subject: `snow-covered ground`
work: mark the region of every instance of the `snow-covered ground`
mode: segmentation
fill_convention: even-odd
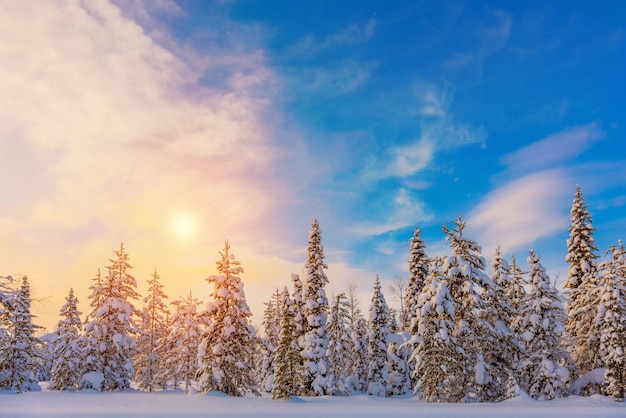
[[[600,396],[583,397],[573,396],[568,398],[541,402],[519,397],[499,404],[428,404],[420,402],[415,397],[399,398],[380,398],[363,395],[343,397],[296,398],[290,401],[276,401],[269,398],[256,398],[252,397],[234,398],[217,393],[185,395],[181,392],[162,392],[150,393],[131,391],[116,393],[101,393],[93,391],[85,391],[77,393],[63,392],[51,392],[45,389],[40,392],[28,392],[20,395],[0,393],[0,418],[21,417],[194,417],[241,417],[246,416],[275,418],[280,417],[349,417],[430,417],[452,418],[527,417],[537,418],[548,417],[563,417],[572,418],[583,417],[626,418],[626,404],[616,402],[611,398]]]

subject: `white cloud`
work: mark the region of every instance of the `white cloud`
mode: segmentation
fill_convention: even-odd
[[[592,123],[587,125],[573,127],[551,135],[502,157],[501,161],[510,170],[515,173],[544,169],[567,162],[577,157],[592,146],[597,142],[605,138],[606,134],[597,123]]]
[[[206,277],[225,238],[229,238],[237,252],[249,260],[261,239],[266,252],[274,241],[263,239],[269,231],[277,235],[283,226],[271,221],[280,218],[280,202],[290,199],[290,189],[275,168],[284,153],[275,139],[274,121],[281,119],[272,105],[271,90],[257,87],[272,84],[272,70],[265,64],[262,52],[231,52],[228,57],[215,57],[227,74],[219,90],[201,85],[203,63],[179,49],[174,53],[150,37],[145,30],[108,2],[65,1],[50,3],[11,2],[4,5],[0,23],[0,141],[2,185],[9,196],[0,203],[0,253],[4,254],[3,273],[27,272],[43,296],[55,295],[47,310],[53,319],[69,286],[74,286],[84,302],[89,279],[98,267],[103,267],[120,241],[127,243],[139,280],[156,265],[176,296],[177,288]],[[181,243],[171,237],[168,226],[172,215],[182,211],[195,219],[199,230],[189,242]]]
[[[540,239],[567,229],[570,197],[572,193],[572,182],[570,177],[564,170],[554,169],[539,172],[528,175],[503,185],[486,195],[482,201],[468,216],[468,230],[485,249],[484,254],[490,254],[496,246],[500,246],[506,252],[518,249],[528,249],[532,244]]]
[[[307,34],[300,40],[288,48],[288,53],[294,55],[306,55],[311,56],[333,48],[351,46],[366,42],[370,40],[374,35],[376,26],[376,19],[369,19],[364,25],[353,24],[335,33],[329,35],[323,40],[318,42],[313,35]]]
[[[389,232],[414,225],[418,222],[429,220],[431,217],[425,210],[423,202],[413,195],[411,191],[405,188],[400,188],[392,197],[389,201],[388,206],[384,212],[384,219],[378,223],[374,221],[355,225],[350,228],[351,232],[360,237],[368,237],[380,235]],[[382,247],[378,250],[383,253],[388,253],[387,249]]]

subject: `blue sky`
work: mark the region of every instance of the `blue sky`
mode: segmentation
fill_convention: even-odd
[[[313,1],[152,1],[84,3],[68,0],[53,4],[2,4],[0,40],[0,182],[6,198],[0,202],[0,234],[5,274],[29,273],[35,290],[48,301],[38,308],[45,317],[57,312],[70,285],[86,305],[86,282],[124,240],[141,287],[156,265],[174,297],[192,288],[200,298],[208,292],[202,279],[213,273],[214,260],[227,237],[244,267],[250,303],[256,316],[275,287],[289,283],[289,272],[301,273],[310,221],[317,216],[322,229],[332,291],[344,291],[350,281],[357,284],[367,301],[375,274],[384,280],[407,276],[408,241],[416,225],[422,229],[430,256],[447,253],[441,226],[462,214],[468,221],[468,236],[480,242],[488,259],[497,244],[523,261],[531,247],[541,254],[553,278],[563,281],[568,271],[564,261],[570,205],[576,185],[580,183],[597,228],[596,239],[602,251],[626,235],[626,150],[624,131],[626,5],[622,2]]]

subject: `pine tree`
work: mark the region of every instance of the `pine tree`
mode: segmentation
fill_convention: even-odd
[[[281,320],[280,303],[282,296],[277,288],[270,301],[264,303],[266,307],[264,311],[264,319],[262,323],[264,330],[264,336],[258,339],[259,345],[259,356],[257,356],[257,380],[260,384],[261,390],[269,393],[272,389],[274,377],[274,369],[273,364],[275,356],[275,351],[280,342]]]
[[[329,339],[327,351],[327,357],[329,365],[328,378],[328,394],[333,395],[348,395],[349,391],[346,385],[350,363],[350,354],[352,351],[352,341],[349,330],[350,319],[349,314],[349,303],[345,293],[341,293],[334,297],[330,312],[328,319],[328,331]]]
[[[175,310],[170,320],[169,333],[160,342],[160,347],[167,354],[160,358],[160,363],[155,379],[162,386],[173,380],[175,390],[178,381],[184,382],[184,390],[186,394],[191,392],[191,383],[195,378],[198,367],[198,350],[202,333],[202,328],[197,309],[202,303],[193,296],[190,290],[185,298],[180,298],[172,302]]]
[[[369,331],[368,360],[369,366],[367,380],[368,383],[367,390],[368,395],[381,396],[387,396],[388,371],[387,366],[387,340],[390,332],[388,327],[389,321],[389,311],[383,294],[381,289],[380,280],[377,274],[374,285],[374,292],[371,301],[369,323]]]
[[[106,279],[97,281],[91,296],[94,311],[87,317],[91,319],[85,327],[88,348],[86,354],[86,364],[93,369],[87,370],[102,373],[102,381],[100,387],[94,389],[106,391],[124,390],[130,388],[131,379],[134,374],[132,358],[136,348],[133,336],[137,331],[134,325],[134,319],[138,316],[138,311],[131,301],[140,297],[136,290],[136,279],[127,271],[132,267],[129,263],[129,258],[122,243],[119,250],[114,251],[116,258],[108,260],[112,263],[108,268],[109,273]],[[84,381],[82,387],[88,387],[90,382]]]
[[[455,305],[445,279],[437,269],[432,269],[420,294],[416,308],[417,315],[418,343],[412,355],[412,359],[416,364],[413,378],[417,381],[414,391],[422,401],[431,402],[460,402],[465,395],[464,378],[465,371],[464,360],[455,337],[455,324],[456,318]]]
[[[33,316],[30,311],[31,303],[30,287],[28,279],[25,275],[22,279],[22,285],[13,297],[5,300],[5,308],[8,313],[8,327],[6,331],[6,346],[2,348],[0,363],[2,367],[0,371],[0,388],[13,390],[18,393],[25,391],[38,389],[38,385],[35,377],[36,361],[41,358],[40,349],[41,342],[34,335],[35,329],[40,328],[32,323]]]
[[[167,355],[163,346],[159,343],[167,335],[167,320],[169,316],[169,310],[164,300],[168,298],[163,289],[163,285],[160,282],[160,278],[156,269],[148,281],[148,295],[143,300],[144,306],[140,314],[142,320],[139,337],[137,340],[137,349],[134,357],[135,373],[135,381],[140,390],[146,390],[152,392],[155,388],[155,377],[158,372],[158,368],[162,358]]]
[[[607,394],[618,399],[623,399],[626,388],[626,359],[624,355],[626,351],[626,252],[623,244],[620,240],[619,246],[612,246],[607,253],[611,253],[612,258],[600,264],[599,269],[601,273],[598,288],[595,290],[599,304],[594,324],[599,333],[599,356],[605,369],[605,389]]]
[[[104,368],[103,359],[100,354],[100,336],[101,330],[97,315],[104,299],[107,288],[101,274],[100,269],[98,269],[96,274],[92,280],[93,284],[88,288],[93,292],[88,296],[92,310],[86,317],[84,323],[84,334],[82,340],[82,352],[83,356],[81,362],[82,366],[80,386],[81,389],[87,389],[91,388],[91,382],[81,378],[89,373],[102,373]],[[92,389],[101,390],[101,386]]]
[[[482,401],[484,397],[485,386],[492,380],[495,373],[494,366],[488,353],[492,351],[494,344],[497,340],[497,334],[491,325],[480,318],[480,313],[489,308],[483,298],[488,296],[493,290],[493,284],[484,272],[485,262],[480,253],[481,249],[475,241],[464,238],[463,233],[465,226],[465,221],[459,216],[457,220],[452,222],[456,227],[450,231],[444,224],[443,230],[448,235],[446,239],[452,250],[452,254],[443,259],[442,271],[448,280],[448,287],[455,305],[456,325],[454,334],[464,356],[464,363],[466,370],[464,375],[465,401]]]
[[[567,241],[568,251],[566,261],[570,263],[567,282],[565,284],[566,294],[569,298],[567,305],[568,320],[566,324],[566,330],[572,341],[571,351],[573,360],[581,373],[585,373],[597,367],[599,363],[598,354],[598,344],[596,330],[591,327],[593,320],[597,314],[596,310],[597,302],[590,299],[592,291],[597,285],[597,265],[596,261],[598,248],[593,238],[595,229],[592,225],[593,221],[585,204],[580,186],[577,186],[571,210],[571,226],[568,231],[570,235]]]
[[[521,364],[520,381],[520,387],[533,398],[543,400],[551,399],[563,396],[566,392],[565,384],[569,376],[569,370],[563,365],[567,364],[569,355],[563,348],[561,344],[565,314],[560,294],[555,288],[551,286],[549,277],[540,262],[540,257],[531,250],[528,262],[530,266],[529,279],[529,291],[520,311],[521,321],[519,328],[527,357]]]
[[[302,366],[299,350],[296,340],[295,302],[288,296],[290,295],[286,287],[281,294],[281,300],[279,306],[281,310],[280,320],[281,324],[280,341],[276,349],[276,358],[273,365],[275,380],[271,391],[273,399],[291,399],[297,390],[298,383],[298,377],[301,376],[300,370]]]
[[[405,331],[415,334],[417,334],[416,325],[417,312],[416,311],[419,296],[421,293],[429,273],[429,260],[425,252],[425,244],[421,237],[421,233],[420,229],[416,227],[413,236],[410,241],[409,275],[407,284],[406,299],[408,317]]]
[[[524,274],[526,274],[517,264],[515,255],[512,255],[511,263],[509,264],[508,275],[511,279],[508,286],[505,286],[505,292],[508,298],[515,317],[521,306],[526,294],[524,287]],[[511,322],[516,322],[513,318]]]
[[[65,298],[66,302],[62,307],[59,315],[63,318],[58,322],[54,344],[54,350],[52,353],[52,364],[50,386],[50,390],[68,390],[75,391],[79,389],[80,379],[82,376],[82,366],[81,362],[83,357],[82,324],[80,317],[81,313],[77,307],[78,301],[74,294],[73,289],[70,289],[68,296]]]
[[[509,267],[502,257],[500,248],[497,247],[492,262],[492,288],[487,291],[483,291],[483,299],[485,303],[485,308],[479,312],[479,317],[495,331],[492,342],[484,346],[482,356],[489,366],[488,375],[481,388],[482,401],[497,402],[507,398],[507,383],[510,377],[514,376],[521,356],[520,345],[516,335],[512,332],[511,322],[516,313],[511,306],[507,291],[513,284],[513,279],[508,275]]]
[[[230,244],[226,241],[224,250],[220,253],[221,259],[216,262],[219,275],[212,275],[206,279],[215,286],[211,296],[214,301],[208,303],[205,315],[208,319],[208,326],[203,335],[198,351],[199,366],[198,375],[201,393],[216,390],[232,396],[242,396],[248,392],[259,394],[252,379],[252,360],[254,340],[254,333],[253,328],[249,323],[251,312],[246,302],[243,287],[243,283],[237,275],[244,272],[239,262],[230,251]]]
[[[328,301],[323,287],[329,282],[324,271],[328,267],[324,263],[324,255],[321,240],[321,232],[316,218],[312,223],[309,235],[307,260],[305,264],[307,275],[303,296],[304,306],[304,334],[300,342],[301,352],[303,359],[302,394],[320,396],[326,394],[327,384],[328,362],[326,356],[326,351],[328,343],[328,336],[326,326],[328,310]]]
[[[348,384],[348,388],[350,392],[363,392],[366,388],[366,381],[368,368],[367,357],[367,351],[368,343],[367,336],[368,332],[367,327],[367,321],[363,316],[359,307],[359,301],[357,297],[357,287],[353,284],[349,284],[347,296],[349,305],[349,327],[350,337],[352,341],[351,345]]]

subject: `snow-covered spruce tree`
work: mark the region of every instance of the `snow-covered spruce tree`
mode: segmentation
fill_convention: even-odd
[[[447,281],[438,269],[431,269],[418,300],[416,308],[419,333],[418,338],[418,343],[412,357],[415,364],[414,378],[417,383],[413,390],[421,400],[428,402],[460,402],[466,394],[463,385],[465,369],[463,355],[459,350],[455,335],[455,326],[456,318],[455,305],[447,285]]]
[[[569,370],[564,366],[568,361],[569,355],[562,346],[561,339],[564,331],[563,324],[565,313],[560,293],[550,283],[550,279],[540,261],[540,257],[531,250],[528,261],[530,267],[529,276],[529,291],[520,309],[521,321],[519,325],[519,330],[527,358],[520,363],[520,387],[533,398],[541,400],[547,400],[563,396],[566,392],[566,385],[569,375]]]
[[[566,328],[567,334],[571,340],[570,352],[579,372],[583,374],[599,366],[597,331],[592,326],[596,313],[597,302],[590,299],[592,291],[597,285],[597,254],[598,249],[593,237],[595,229],[592,225],[593,221],[584,200],[580,186],[577,186],[571,210],[571,226],[568,231],[570,235],[567,241],[568,251],[566,259],[570,266],[565,287],[568,300],[566,306],[568,317]]]
[[[349,307],[349,303],[345,293],[340,293],[333,298],[333,301],[328,319],[328,330],[329,339],[327,351],[327,357],[329,365],[327,394],[332,395],[349,395],[349,390],[347,384],[348,374],[351,362],[350,354],[353,350],[353,341],[350,335],[349,327],[350,323]]]
[[[494,358],[497,353],[492,353],[498,341],[497,334],[491,324],[483,320],[480,313],[490,308],[483,298],[493,292],[493,284],[489,277],[484,273],[485,262],[480,253],[481,249],[476,242],[465,238],[463,234],[466,222],[459,216],[457,220],[452,223],[456,226],[451,231],[444,225],[443,230],[448,235],[446,239],[452,250],[452,254],[443,259],[442,271],[448,281],[448,287],[455,306],[456,320],[454,334],[464,356],[465,372],[463,376],[464,381],[459,382],[465,389],[464,401],[484,401],[486,396],[485,392],[486,386],[496,378],[498,365],[494,364]]]
[[[298,274],[292,273],[291,275],[291,279],[293,286],[293,292],[291,298],[293,302],[294,319],[296,328],[295,327],[296,343],[298,344],[306,329],[306,325],[303,294],[304,292],[304,286]]]
[[[305,327],[304,334],[299,343],[303,360],[303,366],[302,386],[300,395],[319,396],[326,394],[327,384],[328,362],[326,356],[328,341],[327,325],[328,303],[324,288],[328,281],[324,270],[328,268],[324,262],[324,255],[321,240],[321,232],[316,218],[312,223],[309,233],[307,260],[305,264],[307,275],[303,293]]]
[[[82,341],[82,352],[83,356],[81,362],[82,366],[80,388],[92,388],[92,382],[88,379],[81,378],[89,373],[102,373],[104,368],[103,359],[100,354],[100,340],[101,328],[98,321],[97,316],[99,312],[107,290],[104,279],[102,278],[100,269],[98,269],[96,274],[92,280],[93,284],[88,288],[92,291],[88,297],[92,310],[86,317],[84,323],[84,333]],[[101,390],[100,386],[92,389]]]
[[[599,285],[595,291],[599,302],[594,327],[599,332],[599,357],[605,370],[605,393],[618,399],[623,399],[626,389],[626,359],[624,355],[626,351],[626,252],[623,244],[620,240],[619,246],[612,246],[608,252],[612,255],[611,259],[600,264]]]
[[[407,327],[403,330],[413,334],[417,334],[416,324],[418,299],[421,293],[429,273],[429,265],[430,261],[425,252],[425,244],[421,237],[421,230],[416,226],[413,237],[410,240],[409,274],[407,284],[406,297],[407,311],[408,315],[407,322]]]
[[[274,383],[271,391],[273,399],[291,399],[296,392],[299,383],[298,379],[301,375],[300,371],[302,367],[300,354],[296,339],[295,303],[290,297],[286,286],[281,295],[282,299],[279,305],[281,312],[280,318],[281,324],[280,340],[275,352],[275,360],[273,364],[274,370]]]
[[[403,335],[409,336],[405,333],[397,334],[389,334],[387,353],[387,368],[388,372],[387,389],[387,396],[393,396],[404,395],[411,392],[411,377],[408,366],[411,353],[407,349]]]
[[[129,258],[122,243],[119,250],[114,251],[116,258],[110,259],[111,264],[108,268],[109,274],[98,289],[94,289],[92,300],[98,300],[100,307],[90,314],[91,321],[85,326],[86,334],[89,339],[88,343],[89,347],[96,347],[98,359],[92,362],[102,368],[93,370],[102,373],[102,383],[98,389],[102,391],[109,391],[124,390],[130,388],[131,380],[134,374],[134,369],[132,359],[136,349],[135,342],[133,335],[137,332],[134,322],[139,312],[131,301],[140,298],[136,290],[136,279],[127,271],[132,267],[129,263]],[[93,349],[89,349],[89,355],[93,355]],[[84,385],[89,384],[86,379]]]
[[[374,285],[374,290],[370,306],[368,349],[368,357],[367,394],[377,396],[387,396],[388,382],[387,355],[387,340],[390,332],[388,327],[389,321],[389,311],[383,294],[381,289],[380,280],[377,274]]]
[[[246,302],[242,281],[237,275],[244,272],[239,262],[230,251],[230,244],[226,241],[224,250],[220,252],[221,259],[216,262],[219,274],[207,277],[207,281],[214,284],[214,288],[210,295],[213,301],[208,303],[205,314],[208,320],[208,326],[202,337],[198,352],[199,369],[197,376],[199,380],[199,391],[204,392],[216,390],[232,396],[242,396],[248,392],[259,394],[252,378],[252,360],[254,341],[254,329],[249,323],[251,312]]]
[[[52,390],[66,390],[75,391],[79,389],[80,378],[82,377],[82,366],[81,362],[83,357],[82,324],[80,317],[81,313],[77,307],[78,301],[74,294],[73,289],[70,289],[68,296],[65,298],[66,302],[60,310],[60,315],[62,319],[58,322],[52,355],[52,361],[51,378],[49,388]]]
[[[363,316],[359,307],[359,301],[357,297],[357,287],[353,284],[349,284],[347,296],[349,305],[349,327],[350,337],[352,341],[350,355],[349,375],[347,385],[350,392],[353,393],[363,392],[366,388],[366,381],[368,368],[367,359],[367,348],[368,344],[367,337],[368,332],[367,327],[367,321]]]
[[[0,388],[12,390],[18,393],[26,391],[39,389],[35,375],[36,363],[40,356],[40,340],[34,336],[35,329],[40,327],[33,324],[33,316],[30,311],[31,303],[30,287],[28,279],[25,275],[22,279],[22,285],[12,298],[5,301],[5,307],[8,312],[8,327],[5,331],[6,335],[6,346],[2,347],[2,354],[0,376]]]
[[[518,363],[521,357],[521,346],[516,334],[511,330],[511,321],[517,313],[511,306],[506,290],[513,285],[513,280],[508,274],[508,265],[502,258],[500,248],[497,247],[492,262],[492,288],[487,291],[483,291],[484,309],[479,312],[479,318],[490,326],[495,333],[493,341],[484,347],[482,355],[489,367],[489,378],[485,380],[481,388],[482,400],[488,402],[498,402],[507,398],[507,382],[511,377],[515,377]]]
[[[167,321],[170,314],[169,309],[164,300],[168,298],[163,289],[161,281],[156,269],[148,281],[148,295],[143,299],[144,305],[142,311],[140,312],[141,324],[137,341],[137,349],[134,357],[135,375],[135,381],[139,389],[152,392],[156,388],[164,389],[163,385],[166,382],[160,382],[161,384],[155,384],[155,378],[162,358],[168,355],[164,348],[159,342],[168,334],[168,326]]]
[[[274,379],[274,369],[273,365],[276,347],[278,347],[280,341],[281,323],[281,316],[280,307],[282,296],[277,287],[269,301],[264,303],[266,307],[264,311],[264,318],[262,324],[264,331],[264,335],[258,339],[258,350],[255,363],[256,375],[256,380],[259,382],[260,390],[269,393],[271,393]]]
[[[154,379],[162,386],[172,381],[175,390],[179,381],[184,383],[184,390],[186,394],[191,392],[191,383],[195,378],[198,367],[198,349],[202,332],[198,309],[202,303],[189,292],[187,296],[173,301],[174,312],[171,317],[170,322],[169,333],[159,343],[166,355],[160,358],[160,365]]]
[[[524,275],[526,274],[517,264],[515,255],[512,255],[511,262],[508,268],[508,275],[511,279],[508,286],[505,287],[505,292],[510,301],[510,305],[514,313],[514,317],[516,316],[516,312],[520,309],[521,304],[524,299],[526,292],[524,286]],[[515,321],[512,317],[512,322],[516,322]]]

